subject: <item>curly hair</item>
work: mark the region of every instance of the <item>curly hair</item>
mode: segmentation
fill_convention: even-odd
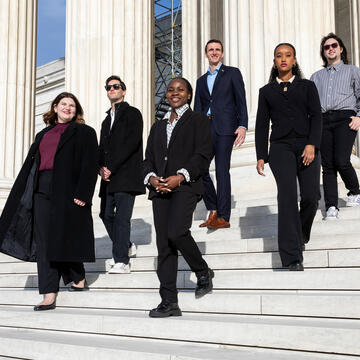
[[[339,44],[339,45],[343,50],[341,54],[341,60],[342,60],[344,64],[348,64],[347,51],[345,46],[341,38],[339,38],[336,34],[332,33],[329,33],[329,34],[323,37],[321,41],[320,50],[320,55],[323,61],[323,67],[327,67],[328,63],[326,58],[324,54],[324,45],[327,40],[332,38],[336,40]]]
[[[271,70],[268,82],[270,83],[271,82],[275,81],[276,77],[280,76],[279,75],[279,72],[275,65],[273,65]],[[300,78],[303,78],[303,74],[297,61],[296,62],[292,69],[292,74]],[[291,48],[293,51],[295,59],[296,57],[296,50],[294,46],[292,44],[288,43],[281,43],[277,45],[274,50],[274,56],[275,58],[276,50],[281,46],[287,46]]]
[[[55,106],[58,105],[63,98],[70,98],[75,102],[76,108],[76,112],[74,118],[71,120],[80,123],[85,123],[84,119],[83,118],[83,110],[81,105],[77,98],[72,93],[68,92],[63,92],[56,96],[56,98],[52,101],[51,105],[50,110],[44,114],[43,115],[43,120],[46,125],[52,125],[56,123],[57,119],[57,114],[54,109]]]

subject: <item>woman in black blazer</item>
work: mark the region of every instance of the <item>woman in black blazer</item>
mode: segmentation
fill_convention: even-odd
[[[158,253],[158,259],[157,272],[160,283],[160,295],[162,300],[158,307],[150,311],[149,316],[154,317],[181,316],[181,311],[178,305],[176,282],[177,278],[178,254],[178,249],[190,267],[196,274],[198,280],[194,296],[198,298],[212,291],[212,280],[214,274],[203,258],[191,234],[190,230],[194,210],[203,193],[202,175],[208,170],[212,152],[211,134],[209,121],[205,115],[193,112],[189,107],[192,97],[192,87],[186,79],[176,78],[169,83],[167,91],[167,99],[171,108],[162,120],[156,122],[151,129],[146,148],[144,164],[144,182],[150,189],[149,197],[152,201]]]
[[[273,173],[278,187],[278,235],[279,251],[283,266],[295,271],[303,271],[303,258],[302,253],[305,244],[309,241],[312,224],[316,213],[320,196],[320,159],[319,150],[321,139],[322,123],[321,106],[317,90],[314,83],[302,78],[301,71],[297,63],[295,49],[291,44],[281,43],[274,49],[274,65],[271,72],[269,83],[260,89],[255,132],[257,160],[257,172],[264,177],[264,163],[268,162]],[[268,152],[269,125],[270,119],[272,124],[270,140],[270,149]],[[297,179],[300,187],[300,212],[298,206]]]
[[[39,291],[44,297],[42,302],[34,307],[34,311],[55,309],[55,302],[59,287],[59,283],[61,276],[65,284],[73,282],[70,291],[81,291],[86,290],[84,262],[95,262],[95,257],[93,223],[91,211],[92,199],[98,173],[98,149],[96,133],[93,128],[84,124],[82,107],[76,97],[71,93],[63,92],[54,99],[48,112],[44,114],[44,121],[47,126],[37,134],[8,198],[0,220],[0,251],[25,261],[37,261]]]

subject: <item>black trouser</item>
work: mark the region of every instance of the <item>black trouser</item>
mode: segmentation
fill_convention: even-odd
[[[39,294],[55,293],[59,291],[59,283],[61,276],[65,284],[69,283],[72,281],[76,283],[85,278],[85,270],[82,262],[56,262],[48,260],[47,251],[47,247],[49,239],[48,235],[48,231],[51,209],[51,203],[49,197],[51,185],[52,171],[43,171],[39,173],[39,180],[37,189],[34,195],[34,236],[36,244],[37,265],[38,273]]]
[[[130,239],[131,225],[131,219],[135,200],[135,196],[131,194],[123,192],[118,192],[116,193],[110,193],[106,195],[106,198],[102,198],[102,214],[101,216],[110,238],[113,244],[112,251],[115,263],[122,263],[129,264],[129,259],[128,252],[131,245]]]
[[[349,128],[349,124],[351,120],[350,116],[356,116],[355,112],[350,110],[344,110],[342,111],[330,111],[323,114],[323,128],[321,148],[321,153],[323,173],[323,179],[324,197],[326,210],[331,206],[338,207],[338,198],[337,173],[339,173],[347,189],[349,190],[348,195],[353,195],[360,194],[358,178],[350,160],[353,146],[357,132]]]
[[[203,258],[197,245],[191,235],[190,229],[192,222],[193,213],[195,209],[198,197],[197,195],[189,192],[182,192],[178,191],[152,199],[153,207],[154,221],[156,232],[156,238],[158,253],[158,258],[157,273],[160,283],[160,295],[163,301],[177,302],[177,290],[176,286],[178,262],[178,249],[192,270],[198,277],[207,273],[209,267]]]
[[[270,148],[269,163],[277,184],[278,192],[278,237],[279,251],[283,266],[287,266],[294,262],[303,260],[302,253],[302,244],[309,242],[312,224],[316,213],[320,196],[320,156],[316,150],[314,161],[308,166],[304,166],[301,156],[307,141],[303,138],[299,139],[289,139],[271,143]],[[299,211],[297,199],[297,178],[299,183],[301,202]]]

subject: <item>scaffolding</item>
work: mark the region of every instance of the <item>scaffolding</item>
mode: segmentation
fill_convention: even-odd
[[[181,0],[154,0],[155,12],[155,119],[157,120],[162,118],[169,108],[166,98],[166,89],[168,84],[171,79],[182,74],[182,51],[181,8]]]

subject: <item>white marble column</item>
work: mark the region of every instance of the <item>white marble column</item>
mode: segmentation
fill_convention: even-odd
[[[104,88],[106,78],[113,74],[120,75],[127,87],[126,101],[141,110],[144,121],[144,138],[146,138],[154,117],[154,88],[153,73],[154,59],[153,24],[154,20],[153,7],[153,1],[133,0],[67,0],[66,47],[66,90],[73,92],[79,99],[84,109],[86,122],[99,132],[101,124],[105,116],[105,111],[110,107]]]
[[[0,175],[0,209],[1,209],[16,176],[23,162],[33,138],[34,120],[35,69],[36,53],[36,17],[37,9],[36,0],[0,0],[0,37],[1,41],[0,62]]]
[[[207,41],[212,38],[216,38],[222,40],[223,36],[223,0],[182,0],[182,73],[184,77],[188,79],[195,88],[197,78],[205,72],[208,67],[208,62],[204,55],[204,48]]]
[[[267,83],[273,61],[273,49],[279,42],[291,42],[297,50],[297,58],[306,78],[321,67],[321,61],[319,53],[319,46],[321,38],[329,32],[334,30],[334,7],[333,0],[240,0],[224,0],[224,30],[225,60],[226,64],[239,67],[243,75],[247,92],[247,100],[250,119],[249,127],[253,128],[257,105],[258,89]]]

